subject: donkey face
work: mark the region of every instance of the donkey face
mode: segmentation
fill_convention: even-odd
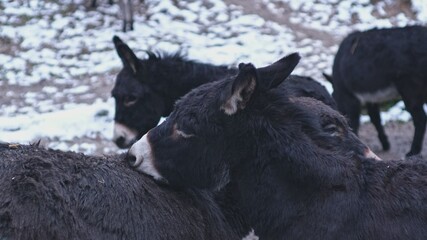
[[[129,160],[134,167],[151,175],[158,180],[163,180],[178,186],[194,186],[202,188],[219,188],[228,182],[230,163],[227,158],[229,145],[229,138],[234,132],[229,122],[235,117],[236,113],[245,108],[257,88],[261,91],[272,85],[277,85],[289,75],[300,59],[296,53],[282,59],[270,67],[271,73],[276,75],[275,81],[266,81],[261,85],[257,87],[257,70],[250,64],[246,65],[241,64],[239,74],[234,78],[214,82],[203,85],[193,90],[176,103],[175,109],[167,119],[162,124],[151,130],[132,146],[129,152]],[[189,169],[193,169],[189,175]]]
[[[225,184],[228,179],[229,164],[224,160],[224,152],[227,135],[225,131],[226,116],[223,112],[219,111],[219,91],[211,91],[212,88],[219,89],[226,88],[228,82],[224,81],[204,84],[196,90],[198,91],[192,91],[188,94],[189,98],[185,98],[177,102],[174,112],[160,125],[151,130],[132,146],[129,155],[134,154],[136,158],[130,157],[131,164],[135,167],[142,171],[147,172],[155,178],[159,180],[166,180],[161,176],[168,175],[167,180],[177,186],[189,186],[193,184],[201,188],[210,188],[219,187]],[[187,176],[188,169],[193,169],[192,174]]]
[[[176,108],[167,120],[159,126],[151,130],[129,150],[128,159],[135,168],[169,184],[184,187],[192,187],[220,189],[239,171],[262,171],[252,176],[257,179],[267,173],[274,172],[279,179],[291,171],[302,173],[290,164],[289,158],[296,159],[311,160],[320,157],[323,163],[327,156],[332,157],[337,156],[346,157],[363,156],[371,153],[365,145],[360,142],[350,130],[344,118],[335,111],[319,102],[312,99],[298,98],[289,100],[277,86],[288,76],[299,61],[298,54],[292,54],[265,68],[256,69],[250,64],[241,64],[239,73],[235,78],[206,84],[192,91],[177,103]],[[256,167],[248,166],[255,163]],[[324,176],[329,177],[327,172]]]
[[[120,148],[127,148],[138,139],[146,132],[150,129],[156,126],[165,110],[165,106],[164,99],[150,86],[151,79],[147,78],[148,65],[155,60],[151,59],[155,56],[150,55],[149,60],[139,60],[130,48],[116,36],[113,39],[117,52],[123,63],[123,68],[117,76],[115,85],[112,91],[112,95],[115,99],[116,103],[114,134],[113,140]]]

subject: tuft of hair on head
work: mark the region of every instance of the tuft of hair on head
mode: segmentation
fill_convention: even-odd
[[[148,55],[148,59],[151,60],[157,60],[161,59],[160,54],[154,52],[149,50],[144,50],[144,52]]]
[[[30,143],[30,145],[36,147],[40,147],[41,141],[43,140],[39,139],[38,140],[32,143]]]

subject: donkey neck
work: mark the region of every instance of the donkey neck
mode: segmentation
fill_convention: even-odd
[[[287,176],[288,172],[277,166],[279,163],[273,161],[268,163],[271,166],[266,166],[259,162],[254,162],[240,165],[239,173],[232,173],[229,185],[234,186],[233,191],[229,193],[232,200],[238,208],[242,217],[247,221],[248,225],[254,228],[255,232],[262,239],[288,239],[287,236],[294,236],[294,230],[292,226],[301,220],[301,213],[309,212],[314,212],[314,215],[306,216],[309,221],[313,222],[320,217],[324,217],[324,219],[334,219],[333,213],[324,216],[316,215],[316,206],[311,200],[314,195],[319,202],[323,202],[332,197],[335,192],[339,192],[346,193],[349,188],[347,183],[327,186],[327,184],[322,183],[318,185],[303,181],[293,176]],[[352,209],[354,208],[348,200],[356,197],[357,191],[347,193],[353,197],[343,199],[343,205],[347,205]],[[290,161],[290,159],[281,159],[284,161]],[[294,159],[291,161],[297,161],[301,159]],[[356,214],[352,210],[350,214]]]

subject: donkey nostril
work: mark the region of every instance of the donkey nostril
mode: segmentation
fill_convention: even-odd
[[[116,145],[121,148],[125,148],[126,147],[125,145],[125,141],[126,141],[124,137],[118,137],[115,141]]]
[[[128,153],[126,157],[126,161],[128,162],[130,166],[135,167],[136,167],[137,157],[130,153]]]
[[[129,151],[126,156],[126,158],[125,158],[129,165],[135,168],[136,168],[142,163],[143,159],[142,157],[139,158],[130,151]]]

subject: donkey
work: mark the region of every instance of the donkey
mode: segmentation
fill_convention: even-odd
[[[130,168],[120,155],[99,157],[87,156],[78,153],[49,150],[33,145],[21,145],[0,143],[0,239],[132,239],[156,240],[165,239],[185,240],[190,239],[198,240],[203,239],[242,239],[250,230],[226,203],[217,201],[211,192],[203,190],[175,190],[165,185],[160,186],[147,176],[142,175]],[[256,236],[250,234],[244,240],[257,240]]]
[[[90,4],[91,9],[92,8],[96,8],[97,6],[97,0],[92,0]],[[115,4],[114,3],[114,1],[112,0],[108,0],[108,3],[111,5]]]
[[[113,140],[120,148],[127,148],[135,141],[140,138],[150,129],[156,126],[162,116],[165,117],[169,115],[173,108],[174,102],[192,89],[200,85],[237,74],[237,69],[226,67],[228,66],[216,66],[187,60],[178,54],[172,55],[166,55],[162,57],[151,52],[147,52],[149,57],[143,60],[137,58],[133,51],[118,37],[114,36],[113,41],[118,54],[121,59],[123,64],[123,68],[117,76],[115,85],[112,91],[112,95],[115,99],[116,105],[114,135]],[[290,85],[285,89],[297,96],[310,96],[320,100],[336,108],[334,100],[323,86],[311,78],[298,76],[291,76],[291,79],[286,84]]]
[[[122,31],[125,32],[129,31],[133,31],[134,27],[133,26],[134,22],[133,15],[133,9],[134,5],[132,1],[133,0],[119,0],[118,2],[120,10],[120,17],[123,21]],[[97,2],[97,0],[92,0],[90,4],[91,8],[96,8]],[[111,6],[114,2],[113,0],[109,0],[108,2]],[[138,1],[142,3],[145,1],[143,0]]]
[[[282,90],[283,82],[299,61],[298,54],[292,54],[267,67],[257,69],[251,64],[240,64],[237,76],[198,87],[179,100],[170,116],[160,125],[151,130],[130,148],[127,159],[131,165],[162,183],[177,187],[209,189],[226,189],[230,200],[253,228],[260,239],[394,239],[424,239],[427,235],[427,162],[415,159],[406,161],[400,160],[381,161],[363,144],[351,130],[346,120],[341,114],[320,102],[309,98],[291,98]]]
[[[415,131],[411,147],[406,156],[415,155],[421,153],[426,126],[427,118],[422,105],[427,102],[427,47],[425,43],[427,39],[427,28],[419,26],[410,27],[385,29],[374,29],[363,32],[355,32],[346,37],[341,43],[334,60],[332,77],[328,77],[334,88],[333,97],[338,104],[339,111],[348,117],[352,128],[357,133],[359,126],[359,119],[362,105],[366,104],[367,109],[371,120],[377,130],[379,139],[384,150],[389,150],[390,145],[381,123],[379,104],[388,101],[401,97],[407,110],[412,115]]]

